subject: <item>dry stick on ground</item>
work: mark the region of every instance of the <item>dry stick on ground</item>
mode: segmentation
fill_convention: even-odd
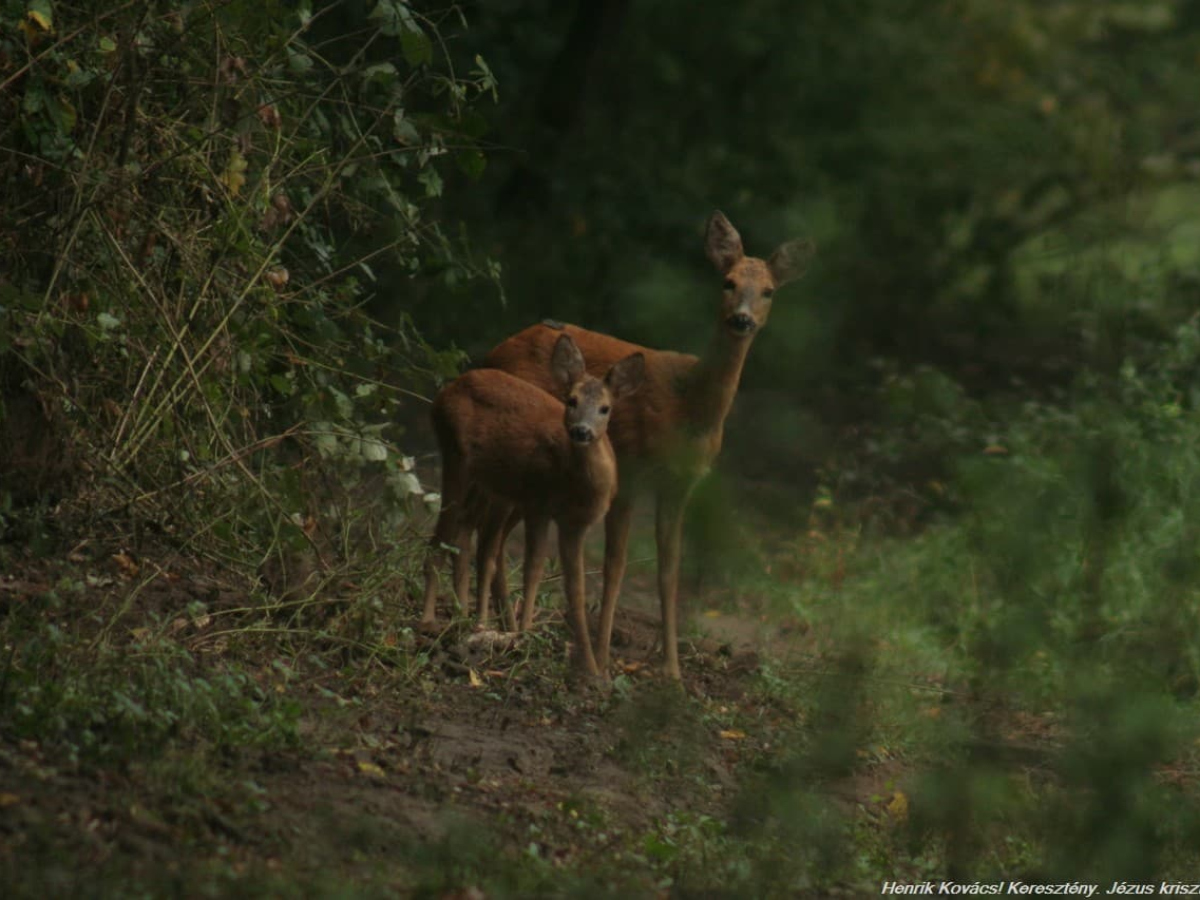
[[[724,423],[736,394],[743,366],[753,338],[767,321],[774,290],[801,275],[813,247],[807,240],[785,242],[766,260],[745,256],[740,235],[721,212],[712,214],[706,233],[706,253],[724,280],[717,316],[717,329],[708,351],[701,357],[650,349],[570,325],[538,324],[512,336],[491,351],[483,365],[504,370],[549,391],[548,359],[555,341],[564,333],[575,339],[593,373],[601,372],[616,360],[638,351],[646,356],[646,382],[637,401],[618,407],[609,430],[621,471],[621,489],[607,516],[604,591],[596,656],[600,667],[607,669],[613,620],[626,560],[634,497],[640,492],[653,492],[657,505],[658,589],[661,603],[666,674],[679,679],[676,614],[682,519],[693,487],[706,474],[721,449]]]

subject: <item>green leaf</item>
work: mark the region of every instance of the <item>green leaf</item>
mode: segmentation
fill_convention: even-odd
[[[288,48],[288,63],[291,70],[296,73],[300,74],[309,71],[314,66],[311,57]]]
[[[321,457],[326,458],[332,457],[338,452],[338,438],[333,432],[333,424],[328,422],[313,422],[312,427],[312,434],[314,443]]]
[[[111,331],[119,327],[121,324],[120,320],[114,316],[106,312],[100,312],[97,316],[97,324],[105,331]]]
[[[372,65],[363,70],[363,76],[366,81],[377,80],[382,81],[386,83],[394,81],[397,74],[397,69],[391,62],[385,62]]]
[[[50,32],[54,31],[52,9],[49,0],[30,0],[27,9],[27,18],[38,26],[43,31]]]
[[[392,37],[399,35],[410,29],[419,28],[416,23],[411,12],[402,0],[381,0],[370,13],[369,18],[379,22],[379,30],[385,35]]]
[[[440,176],[436,170],[432,168],[426,168],[418,176],[418,180],[425,188],[426,197],[438,197],[442,195],[443,187],[443,182]]]
[[[474,60],[476,65],[476,69],[474,73],[479,79],[481,91],[489,92],[492,96],[493,100],[498,100],[498,82],[490,68],[481,55],[475,55]]]
[[[117,45],[115,41],[106,36],[101,36],[98,41],[98,48],[101,53],[107,54],[115,52],[117,49]]]
[[[486,158],[482,152],[475,149],[461,151],[455,154],[455,161],[461,171],[474,181],[480,178],[486,168]]]
[[[75,109],[72,104],[60,96],[46,96],[46,109],[60,132],[66,134],[71,132],[75,127],[77,116]]]
[[[420,144],[420,134],[411,120],[406,117],[403,109],[398,109],[393,115],[393,136],[400,144]]]
[[[388,450],[386,445],[379,441],[368,439],[363,439],[361,443],[361,453],[364,460],[370,462],[378,462],[385,461],[388,457]]]
[[[400,34],[401,48],[406,61],[412,67],[430,64],[433,58],[433,44],[421,28],[414,23],[413,27],[407,28]]]

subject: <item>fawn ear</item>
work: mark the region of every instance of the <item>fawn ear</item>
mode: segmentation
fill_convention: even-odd
[[[716,210],[709,219],[706,231],[705,250],[709,259],[721,274],[726,274],[744,255],[743,245],[739,234],[722,212]]]
[[[638,352],[619,361],[611,367],[605,376],[604,380],[610,391],[614,400],[633,394],[642,386],[645,376],[645,358],[643,353]]]
[[[554,347],[551,362],[551,368],[556,381],[564,388],[568,388],[583,377],[585,370],[585,365],[583,357],[578,347],[569,335],[564,334],[559,337]]]
[[[810,239],[797,239],[785,243],[775,250],[767,262],[777,288],[802,276],[805,272],[808,264],[815,252],[815,244]]]

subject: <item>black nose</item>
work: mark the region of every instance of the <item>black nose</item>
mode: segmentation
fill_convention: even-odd
[[[728,317],[727,324],[732,331],[739,334],[748,334],[755,330],[756,326],[755,320],[749,315],[745,313],[738,313]]]
[[[587,425],[574,425],[569,428],[569,437],[573,442],[582,444],[590,442],[593,438],[593,432]]]

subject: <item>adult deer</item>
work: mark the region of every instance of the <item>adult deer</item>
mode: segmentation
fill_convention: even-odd
[[[784,243],[766,260],[745,256],[739,233],[719,210],[708,221],[705,245],[707,256],[724,279],[715,335],[703,357],[641,347],[600,333],[554,323],[534,325],[505,340],[490,352],[483,365],[511,373],[542,387],[551,387],[547,362],[561,335],[569,335],[583,352],[592,371],[598,373],[618,359],[640,351],[645,357],[646,375],[639,402],[622,405],[614,415],[609,431],[621,470],[621,489],[607,514],[603,596],[596,659],[606,672],[615,610],[625,568],[634,497],[645,490],[655,494],[658,573],[666,673],[677,680],[680,676],[677,641],[677,600],[682,520],[691,491],[716,459],[722,443],[724,423],[732,406],[750,344],[767,320],[775,290],[801,275],[813,248],[809,240]]]
[[[565,398],[565,404],[531,383],[495,369],[470,370],[438,392],[432,407],[432,419],[443,462],[442,506],[426,560],[423,625],[435,621],[439,561],[444,560],[446,544],[458,548],[454,588],[461,604],[467,592],[467,568],[463,562],[475,522],[467,501],[469,489],[488,494],[482,518],[478,608],[481,624],[488,621],[488,589],[493,578],[503,526],[514,507],[527,524],[524,580],[526,625],[544,566],[550,521],[556,522],[570,626],[575,636],[577,664],[590,676],[599,675],[588,630],[584,593],[583,540],[587,529],[605,515],[618,488],[616,457],[606,432],[614,402],[638,390],[644,376],[644,356],[635,350],[609,365],[602,379],[588,374],[578,346],[568,335],[559,335],[546,363],[547,385]]]

